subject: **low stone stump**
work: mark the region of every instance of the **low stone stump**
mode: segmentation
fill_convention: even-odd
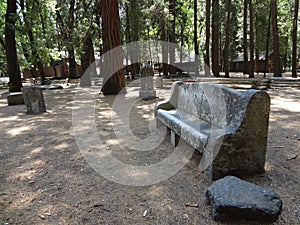
[[[27,114],[39,114],[45,112],[46,112],[46,107],[45,105],[43,93],[41,88],[40,87],[26,86],[28,87],[23,87],[22,90],[24,95],[24,99],[27,110]]]
[[[156,88],[163,88],[163,78],[162,77],[158,77],[156,80]]]
[[[217,181],[208,188],[206,192],[206,200],[208,205],[211,205],[211,214],[214,220],[239,219],[257,220],[265,222],[272,222],[276,220],[280,214],[282,209],[282,202],[280,198],[276,193],[272,191],[242,180],[232,176],[229,176]]]
[[[154,90],[153,83],[153,79],[154,73],[153,68],[149,65],[145,65],[141,70],[141,88],[139,92],[139,97],[147,100],[149,99],[156,98],[156,91]]]
[[[13,93],[9,93],[7,96],[8,107],[9,106],[17,105],[21,105],[25,104],[23,96],[23,93],[21,92],[11,92]]]

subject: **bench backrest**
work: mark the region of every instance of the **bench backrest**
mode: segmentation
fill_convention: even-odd
[[[255,90],[243,92],[240,92],[222,85],[215,84],[211,83],[178,83],[178,92],[177,101],[176,105],[174,105],[177,109],[182,110],[189,114],[206,121],[220,128],[223,128],[229,124],[229,125],[234,127],[239,126],[244,116],[247,107],[247,103]]]

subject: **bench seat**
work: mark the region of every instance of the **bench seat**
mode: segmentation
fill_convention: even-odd
[[[161,118],[162,122],[179,136],[188,142],[192,144],[193,147],[203,153],[203,147],[206,146],[210,132],[211,126],[209,123],[196,117],[192,116],[188,114],[183,111],[172,110],[168,110],[159,109],[157,112],[157,118]]]

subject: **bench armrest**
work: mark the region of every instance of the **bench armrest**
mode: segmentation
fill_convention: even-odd
[[[180,85],[184,84],[185,83],[181,81],[177,81],[173,83],[172,86],[170,93],[170,96],[168,100],[164,101],[158,102],[155,107],[155,116],[158,109],[171,110],[176,108],[177,107],[178,97],[178,90]]]

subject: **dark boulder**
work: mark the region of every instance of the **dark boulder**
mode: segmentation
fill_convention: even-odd
[[[211,213],[212,217],[216,220],[235,219],[246,219],[264,221],[271,222],[276,220],[280,214],[282,209],[282,202],[279,196],[275,192],[261,187],[232,176],[228,176],[224,178],[219,180],[214,183],[207,189],[206,194],[206,200],[208,205],[211,205]]]

